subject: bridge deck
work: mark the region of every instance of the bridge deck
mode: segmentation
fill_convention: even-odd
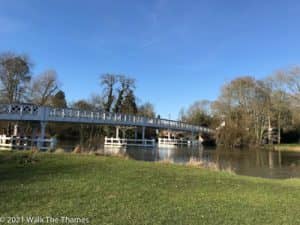
[[[178,121],[163,119],[142,117],[142,116],[120,114],[97,111],[89,111],[67,108],[58,108],[46,107],[28,104],[0,104],[0,120],[15,121],[29,121],[52,122],[79,123],[95,124],[104,125],[123,126],[127,126],[148,127],[160,129],[165,129],[181,131],[199,132],[204,133],[211,133],[214,131],[205,127],[192,125]]]

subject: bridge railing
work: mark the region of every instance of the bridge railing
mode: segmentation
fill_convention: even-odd
[[[163,126],[173,128],[188,129],[197,131],[208,132],[210,131],[210,129],[203,127],[191,125],[183,122],[164,119],[152,118],[143,117],[143,116],[132,115],[113,113],[97,111],[89,111],[74,109],[51,108],[49,115],[50,117],[69,118],[78,118],[94,120],[99,120],[115,122],[133,123],[137,123],[147,125]]]
[[[158,138],[158,145],[161,146],[172,146],[185,145],[192,146],[201,145],[201,141],[197,140],[193,140],[179,139],[163,138]]]
[[[155,139],[138,139],[116,138],[111,138],[105,137],[105,140],[104,145],[107,146],[112,146],[110,147],[117,146],[136,146],[151,147],[155,147],[156,143],[155,144]]]
[[[175,129],[180,129],[193,131],[198,132],[204,132],[209,133],[213,131],[208,128],[199,126],[192,125],[178,121],[168,120],[167,119],[151,118],[135,115],[128,115],[124,114],[112,113],[100,111],[93,111],[81,110],[69,108],[61,108],[45,107],[29,104],[0,104],[0,114],[13,115],[28,116],[35,120],[48,121],[46,120],[52,121],[59,120],[66,121],[74,119],[74,123],[78,119],[91,122],[96,122],[100,121],[116,123],[121,123],[130,125],[149,126],[166,128]]]
[[[8,150],[15,149],[32,149],[33,147],[37,147],[42,150],[51,150],[55,149],[57,142],[56,138],[45,139],[41,139],[38,137],[32,138],[34,137],[29,137],[23,136],[25,137],[16,136],[12,136],[0,135],[0,149],[4,149],[4,148]]]
[[[40,107],[36,105],[26,104],[0,104],[0,114],[17,114],[24,115],[22,114],[38,115],[39,109]]]

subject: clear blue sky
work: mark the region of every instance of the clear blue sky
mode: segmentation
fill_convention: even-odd
[[[158,113],[166,118],[170,112],[173,119],[177,118],[179,109],[199,99],[216,99],[222,84],[239,75],[250,75],[261,77],[269,74],[279,68],[300,63],[300,0],[265,1],[257,0],[246,1],[232,0],[183,1],[179,0],[39,0],[0,0],[0,52],[9,50],[29,54],[34,64],[34,73],[37,74],[46,69],[55,69],[58,74],[69,101],[89,97],[91,93],[101,92],[98,83],[99,75],[107,72],[127,74],[137,79],[137,95],[143,101],[150,101],[154,104]]]

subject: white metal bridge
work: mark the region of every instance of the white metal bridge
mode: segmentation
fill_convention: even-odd
[[[167,130],[169,136],[171,131],[178,131],[191,132],[194,137],[194,135],[206,133],[206,134],[213,133],[213,130],[206,127],[192,125],[178,121],[156,118],[151,118],[135,115],[130,115],[97,111],[91,111],[68,108],[57,108],[33,105],[31,104],[0,104],[0,121],[16,121],[20,122],[24,121],[35,122],[40,122],[40,132],[39,139],[31,142],[32,143],[37,142],[40,150],[47,141],[45,138],[47,123],[71,123],[84,124],[107,125],[116,127],[116,138],[105,138],[105,145],[114,146],[132,145],[145,146],[154,146],[156,140],[149,140],[145,139],[145,128],[152,128],[160,130]],[[120,127],[142,127],[142,139],[137,139],[137,130],[135,130],[135,140],[127,139],[120,139],[119,132]],[[3,137],[0,141],[3,145],[14,146],[16,141],[14,136],[9,138]],[[21,140],[20,138],[18,145],[23,142],[27,143],[23,146],[28,146],[28,140]],[[170,135],[167,140],[170,142]]]
[[[211,133],[214,131],[206,127],[193,125],[177,121],[155,118],[150,118],[134,115],[129,115],[99,111],[90,111],[67,108],[57,108],[40,106],[28,104],[0,104],[0,121],[37,121],[43,123],[53,122],[70,123],[92,124],[103,125],[121,126],[146,127],[158,129],[178,131],[183,131],[197,133]]]

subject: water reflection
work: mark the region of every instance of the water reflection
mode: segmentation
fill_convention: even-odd
[[[202,161],[215,164],[218,169],[223,170],[232,170],[237,174],[250,176],[270,178],[292,178],[296,177],[300,178],[300,153],[292,152],[271,152],[259,150],[245,150],[241,151],[237,150],[233,151],[220,150],[204,149],[203,147],[191,148],[180,147],[178,148],[157,148],[153,149],[137,148],[104,148],[103,150],[104,154],[120,155],[126,155],[133,159],[147,161],[167,161],[180,164],[185,164],[191,161]]]
[[[102,150],[105,155],[124,155],[137,160],[148,161],[169,161],[174,163],[183,164],[188,163],[192,157],[201,160],[203,156],[203,147],[201,146],[202,147],[192,148],[154,148],[147,149],[135,147],[125,148],[114,148],[106,147]]]

